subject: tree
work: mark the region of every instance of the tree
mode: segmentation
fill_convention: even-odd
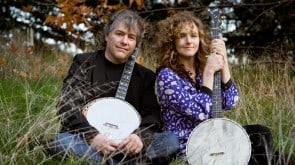
[[[294,31],[295,27],[293,9],[295,4],[294,0],[222,0],[218,1],[210,0],[45,0],[41,1],[37,0],[17,0],[13,1],[5,0],[0,2],[6,10],[0,10],[1,14],[1,21],[6,22],[5,26],[1,26],[1,30],[9,29],[19,23],[23,26],[30,26],[44,35],[58,40],[69,41],[75,41],[81,45],[88,42],[94,43],[93,39],[97,38],[102,30],[102,28],[107,21],[111,13],[124,8],[129,8],[136,11],[149,22],[152,24],[179,10],[191,10],[202,19],[208,23],[209,19],[207,11],[209,7],[215,6],[221,8],[223,12],[223,27],[225,27],[223,34],[227,39],[227,46],[231,48],[235,52],[242,52],[249,51],[254,52],[253,57],[263,56],[262,52],[269,50],[278,49],[283,50],[281,55],[288,56],[293,56],[294,52]],[[28,17],[29,23],[19,22],[10,25],[12,21],[18,19],[12,11],[17,9],[30,14]],[[40,27],[47,26],[46,30]],[[227,28],[234,27],[232,31]]]
[[[254,57],[260,56],[260,54],[269,49],[269,51],[275,52],[274,50],[282,49],[286,49],[284,56],[288,56],[292,55],[294,48],[294,40],[295,36],[294,32],[295,28],[294,20],[295,16],[293,10],[295,6],[295,2],[290,0],[276,1],[278,0],[260,0],[258,4],[256,0],[243,0],[241,4],[236,5],[232,6],[233,10],[233,14],[226,16],[230,19],[237,20],[235,21],[237,28],[236,30],[225,35],[229,38],[228,44],[233,47],[235,47],[237,52],[244,51],[253,51]]]

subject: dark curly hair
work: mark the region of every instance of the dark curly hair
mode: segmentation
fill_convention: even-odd
[[[157,62],[157,71],[159,71],[163,68],[170,68],[180,76],[187,76],[190,74],[185,70],[183,65],[179,63],[178,56],[175,46],[175,40],[179,34],[182,27],[186,25],[190,26],[194,24],[198,27],[198,31],[200,39],[199,49],[196,55],[195,63],[197,70],[197,74],[203,71],[206,61],[206,57],[210,52],[210,39],[206,32],[205,27],[201,20],[197,17],[191,12],[187,11],[181,11],[159,22],[158,25],[159,34],[157,38],[157,49],[156,51],[158,55]]]

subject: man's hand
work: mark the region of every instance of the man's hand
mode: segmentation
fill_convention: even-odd
[[[141,139],[138,135],[134,134],[129,135],[126,139],[125,139],[121,142],[118,148],[119,149],[120,149],[125,152],[132,155],[137,154],[143,149],[143,143]]]
[[[110,139],[106,136],[102,134],[100,134],[96,135],[92,140],[91,143],[91,147],[95,149],[96,151],[101,152],[104,154],[110,154],[112,152],[116,151],[119,145],[119,144],[114,141]]]

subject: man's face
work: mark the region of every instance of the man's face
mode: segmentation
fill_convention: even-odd
[[[108,60],[116,64],[125,63],[134,51],[136,46],[136,32],[132,29],[130,29],[122,23],[116,27],[105,37],[106,43],[106,50],[105,55]]]

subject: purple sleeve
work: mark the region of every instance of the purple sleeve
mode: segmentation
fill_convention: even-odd
[[[236,84],[234,84],[230,79],[227,83],[222,85],[222,108],[226,110],[230,110],[237,104],[239,97],[238,92],[238,88],[237,90]]]
[[[166,110],[167,109],[172,110],[192,118],[197,121],[202,121],[209,118],[212,104],[212,98],[211,93],[208,92],[209,89],[205,90],[206,88],[197,89],[191,85],[189,81],[181,78],[175,73],[171,70],[166,68],[160,71],[157,77],[156,83],[157,87],[158,99],[162,109]],[[231,80],[227,83],[222,85],[226,86],[222,88],[222,108],[228,110],[232,109],[235,104],[237,103],[238,99],[238,91],[236,86]]]
[[[198,121],[201,121],[209,118],[210,108],[212,104],[212,99],[210,95],[200,90],[196,90],[189,82],[189,81],[185,79],[181,79],[178,75],[169,69],[164,69],[158,73],[156,84],[157,82],[157,87],[158,99],[162,109],[167,109],[172,110],[187,116],[193,118]]]

